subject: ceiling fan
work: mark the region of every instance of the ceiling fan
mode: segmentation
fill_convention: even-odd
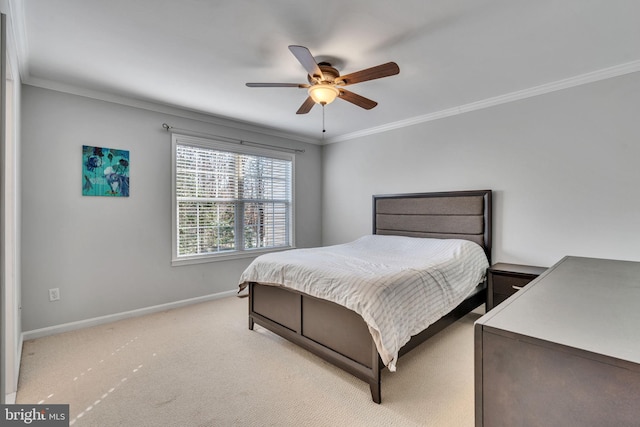
[[[308,96],[296,113],[299,114],[307,114],[316,103],[323,105],[333,102],[337,97],[368,110],[376,106],[377,102],[344,89],[345,86],[398,74],[400,70],[396,62],[390,62],[342,76],[329,62],[317,62],[306,47],[294,45],[290,45],[289,49],[302,65],[308,73],[307,79],[309,83],[245,83],[249,87],[292,87],[308,89]]]

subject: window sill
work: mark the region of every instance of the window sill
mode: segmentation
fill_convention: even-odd
[[[185,259],[179,258],[172,258],[171,265],[175,267],[179,266],[199,264],[216,262],[247,258],[255,258],[261,255],[269,253],[286,251],[296,248],[293,246],[271,249],[261,249],[241,251],[236,251],[226,254],[205,255],[189,257]]]

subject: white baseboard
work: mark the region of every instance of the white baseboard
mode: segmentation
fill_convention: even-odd
[[[233,290],[223,292],[159,305],[128,311],[89,319],[57,325],[30,331],[26,331],[22,333],[22,341],[25,341],[42,337],[108,323],[120,320],[144,315],[176,308],[184,306],[208,301],[232,296],[237,294],[237,290]]]

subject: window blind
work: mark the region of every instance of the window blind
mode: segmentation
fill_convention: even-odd
[[[292,159],[285,159],[266,155],[228,151],[226,147],[218,148],[215,143],[210,147],[178,143],[174,144],[176,227],[176,258],[223,254],[260,249],[291,247],[292,171]]]

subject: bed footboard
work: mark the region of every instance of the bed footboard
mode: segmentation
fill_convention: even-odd
[[[370,384],[372,400],[377,403],[381,403],[381,371],[384,367],[365,322],[358,314],[342,306],[285,288],[249,283],[249,329],[253,329],[255,323],[279,335]],[[486,287],[483,283],[462,303],[447,315],[411,339],[399,352],[403,355],[486,301]]]

